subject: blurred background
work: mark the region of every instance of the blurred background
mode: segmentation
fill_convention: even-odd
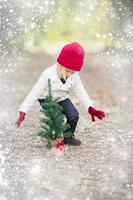
[[[13,0],[9,1],[5,0],[0,2],[1,24],[1,52],[3,55],[14,54],[15,57],[20,51],[35,52],[45,51],[51,48],[51,52],[54,47],[56,52],[59,45],[70,41],[77,40],[85,44],[88,51],[95,52],[105,49],[107,47],[113,47],[117,49],[121,49],[126,48],[129,52],[131,49],[131,45],[130,43],[132,35],[132,20],[133,4],[132,0],[123,1],[100,0],[95,0],[92,2],[89,0],[80,1],[80,0],[75,1],[67,0],[54,0],[49,1],[41,0],[38,1],[34,0],[23,1],[19,0]]]
[[[56,61],[56,57],[64,44],[75,41],[79,42],[85,48],[86,56],[85,63],[85,68],[88,73],[86,74],[88,81],[92,78],[92,80],[86,84],[90,90],[99,87],[99,90],[95,92],[95,95],[107,96],[107,99],[103,99],[105,104],[109,101],[116,103],[122,109],[131,110],[131,106],[124,105],[131,102],[127,99],[132,95],[131,88],[129,91],[129,84],[132,88],[132,55],[133,45],[132,41],[133,35],[133,23],[132,25],[133,4],[132,0],[127,0],[126,2],[123,0],[119,1],[107,0],[94,0],[93,2],[89,0],[80,1],[80,0],[73,1],[69,0],[50,0],[30,0],[26,1],[16,0],[4,0],[0,2],[0,61],[1,82],[5,81],[5,85],[1,84],[1,89],[3,96],[1,99],[1,104],[6,101],[7,105],[10,102],[4,96],[11,91],[15,94],[20,92],[18,90],[23,87],[23,84],[27,85],[27,83],[19,83],[19,88],[13,83],[14,78],[8,78],[12,73],[16,72],[17,75],[23,77],[18,73],[22,70],[27,72],[27,77],[30,69],[34,75],[36,79],[40,73],[39,69],[41,70],[50,65]],[[102,82],[98,83],[100,73],[105,79],[101,78]],[[14,85],[9,89],[9,81]],[[36,67],[33,71],[32,66]],[[110,94],[105,94],[110,92]],[[31,89],[32,84],[30,86]]]
[[[24,199],[28,200],[33,199],[37,200],[46,199],[57,199],[116,200],[125,200],[133,198],[133,168],[132,155],[133,151],[132,147],[133,141],[132,127],[133,123],[133,45],[133,0],[60,0],[0,0],[0,151],[1,149],[0,157],[1,161],[0,168],[0,199],[3,200],[11,199],[16,200]],[[83,83],[91,99],[93,100],[95,107],[104,110],[106,114],[106,119],[102,122],[97,121],[94,125],[76,98],[72,97],[73,101],[79,110],[81,116],[77,131],[77,135],[82,141],[84,145],[76,151],[71,148],[66,149],[66,153],[56,160],[55,155],[49,153],[42,142],[36,134],[39,127],[40,108],[37,102],[30,110],[25,121],[20,129],[16,129],[14,124],[18,114],[18,108],[41,74],[42,71],[56,62],[56,58],[64,44],[74,41],[78,42],[85,48],[85,63],[83,69],[80,74]],[[62,182],[58,173],[61,164],[57,160],[61,160],[62,164]],[[55,166],[55,170],[50,166]]]

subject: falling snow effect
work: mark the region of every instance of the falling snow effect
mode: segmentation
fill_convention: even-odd
[[[129,200],[133,199],[133,117],[133,107],[132,103],[133,95],[133,68],[132,70],[133,60],[132,56],[133,48],[133,20],[132,1],[110,1],[113,6],[113,10],[110,16],[110,20],[115,21],[117,29],[113,30],[106,34],[96,33],[96,39],[118,38],[123,42],[105,48],[100,51],[87,55],[86,60],[85,67],[81,75],[83,81],[89,94],[97,107],[101,107],[106,113],[106,120],[93,123],[74,97],[73,99],[80,113],[80,120],[77,127],[76,135],[82,142],[82,147],[77,147],[65,146],[63,151],[53,150],[46,149],[46,141],[37,136],[37,132],[39,128],[40,108],[37,102],[29,112],[21,128],[16,129],[14,124],[18,113],[17,110],[24,98],[35,82],[43,69],[53,63],[55,57],[49,56],[42,53],[35,55],[28,54],[24,49],[30,49],[34,41],[28,40],[22,45],[15,45],[19,35],[23,41],[24,36],[29,30],[39,34],[41,26],[46,34],[48,24],[53,23],[55,11],[62,1],[43,1],[31,0],[27,1],[7,0],[2,0],[0,3],[0,25],[1,29],[0,34],[0,106],[0,200],[47,200],[58,199],[65,200],[69,199],[78,200],[82,199],[89,200]],[[82,12],[87,10],[82,18],[78,15],[74,16],[75,22],[84,27],[87,23],[87,19],[93,15],[93,10],[97,8],[99,1],[94,1],[90,5],[90,1],[76,1]],[[75,1],[70,1],[70,9]],[[97,23],[102,19],[97,18]],[[32,79],[29,75],[32,74]],[[29,18],[29,11],[31,14]]]

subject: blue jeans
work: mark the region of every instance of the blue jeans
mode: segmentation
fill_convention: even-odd
[[[63,110],[63,114],[66,116],[67,122],[70,126],[70,128],[66,130],[66,132],[69,131],[71,131],[74,137],[75,128],[76,130],[77,123],[79,119],[79,114],[77,110],[74,106],[70,99],[68,98],[62,101],[57,102],[62,106]]]
[[[68,132],[70,132],[68,131],[72,132],[72,133],[74,137],[75,128],[76,130],[77,123],[79,119],[79,114],[77,110],[74,106],[70,99],[68,98],[64,100],[58,102],[59,104],[63,109],[62,114],[64,114],[66,116],[67,122],[70,126],[70,128],[65,131]],[[44,101],[44,99],[38,99],[39,103],[41,104],[42,101]]]

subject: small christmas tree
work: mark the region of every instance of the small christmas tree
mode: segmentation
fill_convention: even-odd
[[[51,83],[50,79],[48,79],[48,94],[43,102],[41,102],[42,109],[40,110],[44,115],[44,117],[40,119],[41,129],[38,133],[38,135],[45,138],[49,141],[50,141],[53,147],[53,143],[57,148],[59,148],[64,145],[64,136],[67,137],[69,137],[73,134],[70,132],[65,131],[69,129],[69,124],[68,124],[64,121],[64,117],[62,113],[62,109],[63,109],[58,103],[58,98],[53,98],[52,94]]]

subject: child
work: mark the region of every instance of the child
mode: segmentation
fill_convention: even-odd
[[[48,85],[47,83],[49,78],[51,79],[52,93],[54,98],[58,97],[59,98],[59,102],[58,102],[63,108],[63,114],[65,114],[67,121],[67,122],[70,126],[70,130],[72,133],[72,137],[68,138],[69,137],[65,138],[64,139],[65,144],[71,145],[75,145],[76,146],[81,144],[80,140],[76,139],[74,134],[79,117],[79,114],[77,110],[71,101],[68,93],[70,88],[72,88],[75,94],[78,98],[87,111],[91,116],[92,117],[92,121],[95,121],[95,117],[99,118],[100,120],[104,118],[105,116],[104,112],[101,111],[94,108],[92,102],[84,88],[80,79],[79,72],[81,70],[84,60],[84,50],[79,43],[75,42],[68,44],[63,47],[57,59],[57,62],[52,66],[51,66],[43,71],[40,77],[21,105],[18,111],[19,111],[19,116],[15,124],[18,128],[24,119],[26,114],[37,99],[40,103],[45,100],[45,96],[47,95],[47,89]]]

